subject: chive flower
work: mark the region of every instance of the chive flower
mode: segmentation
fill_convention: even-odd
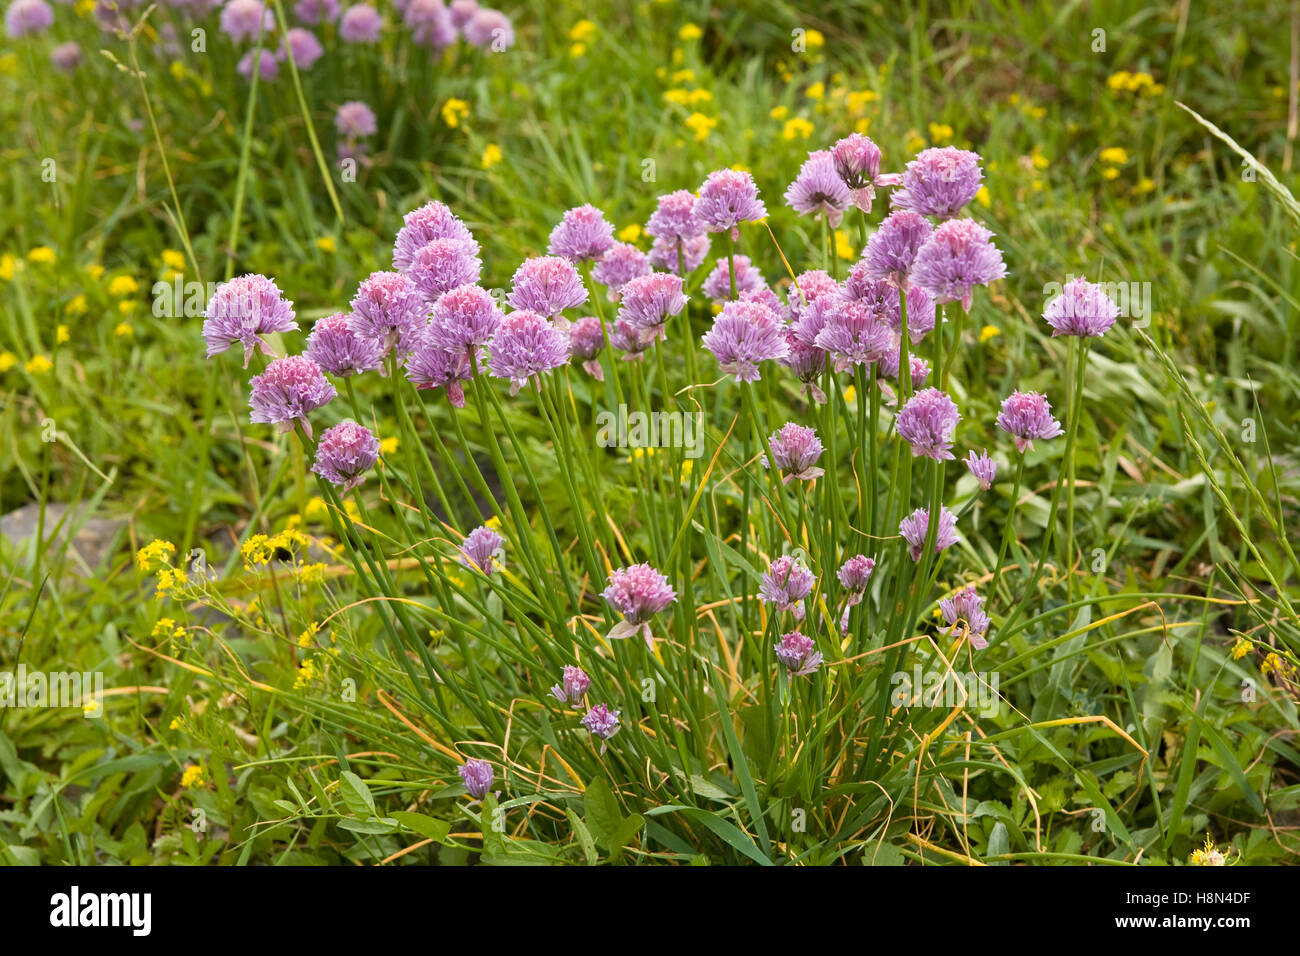
[[[759,221],[767,216],[766,206],[758,197],[758,189],[750,173],[732,169],[720,169],[709,174],[699,190],[693,209],[694,217],[701,222],[710,233],[728,231],[733,241],[739,239],[739,227],[740,222]]]
[[[791,677],[810,675],[818,669],[823,661],[823,655],[815,649],[815,641],[796,630],[783,635],[780,641],[774,645],[775,655],[778,661],[787,671]]]
[[[553,686],[549,692],[562,704],[578,705],[587,694],[591,683],[590,678],[581,668],[574,666],[564,666],[561,682]]]
[[[901,521],[899,529],[901,535],[909,545],[909,552],[913,561],[919,562],[923,552],[928,531],[931,521],[929,509],[921,506]],[[956,517],[948,508],[941,506],[934,544],[934,552],[937,554],[958,542],[959,538],[955,529]]]
[[[466,567],[475,568],[489,577],[499,565],[504,555],[505,538],[495,530],[485,525],[472,530],[463,540],[460,546],[460,563]]]
[[[805,617],[804,600],[811,592],[816,580],[815,575],[794,556],[784,555],[771,562],[760,583],[759,598],[766,603],[775,604],[777,612],[792,612],[797,621]]]
[[[1033,449],[1033,440],[1057,438],[1064,433],[1059,421],[1052,417],[1050,404],[1043,393],[1017,391],[1004,400],[996,420],[997,426],[1012,436],[1018,451],[1023,452]]]
[[[623,620],[614,626],[607,636],[610,640],[624,639],[640,633],[649,648],[654,649],[653,636],[648,622],[653,616],[669,607],[676,599],[676,594],[665,576],[651,565],[643,563],[610,572],[608,587],[600,594],[607,603],[621,615]]]
[[[910,211],[940,219],[947,219],[954,216],[976,196],[981,184],[980,158],[976,153],[949,146],[923,150],[907,165],[902,177],[902,187],[894,192],[891,198],[891,208]]]
[[[358,336],[351,330],[349,317],[343,313],[335,313],[317,320],[308,336],[305,355],[328,373],[342,377],[347,377],[382,367],[384,352],[380,342]]]
[[[262,374],[250,379],[251,422],[277,425],[281,433],[290,431],[299,423],[309,438],[312,433],[307,414],[336,397],[336,391],[315,362],[303,356],[291,356],[272,360]]]
[[[779,360],[787,357],[788,349],[779,318],[767,305],[752,301],[728,302],[716,318],[712,327],[703,337],[703,344],[715,357],[724,373],[735,375],[738,381],[759,381],[758,364],[767,360]]]
[[[613,245],[601,255],[592,272],[592,279],[607,288],[608,299],[612,302],[619,302],[622,289],[631,279],[651,274],[651,266],[647,255],[635,246],[629,243],[620,242]]]
[[[314,463],[311,470],[346,492],[364,482],[364,473],[374,466],[379,457],[380,447],[379,441],[369,429],[349,419],[324,431],[317,446]]]
[[[468,759],[458,770],[468,793],[474,800],[483,800],[489,792],[494,780],[494,770],[489,762],[479,759]]]
[[[218,286],[209,302],[202,330],[209,358],[226,351],[236,344],[243,346],[245,369],[256,349],[272,354],[262,335],[292,331],[298,329],[292,302],[285,299],[273,280],[259,274],[248,274],[230,280]]]
[[[568,337],[565,333],[556,329],[541,315],[533,311],[521,310],[510,313],[503,318],[489,344],[490,355],[488,370],[493,377],[511,380],[510,394],[514,394],[531,379],[537,379],[536,384],[540,391],[540,376],[566,364],[569,357]]]
[[[566,309],[582,305],[588,301],[587,290],[573,265],[562,256],[530,257],[518,267],[512,279],[512,289],[506,299],[513,309],[532,311],[549,318],[557,315]]]
[[[1092,283],[1080,277],[1066,283],[1061,294],[1049,301],[1044,310],[1043,316],[1053,331],[1053,336],[1100,337],[1111,328],[1119,314],[1118,306],[1111,300],[1101,285]]]
[[[970,473],[976,480],[981,490],[986,491],[990,489],[995,480],[998,468],[997,462],[992,459],[985,450],[978,453],[971,451],[963,461],[966,465]]]
[[[575,264],[597,260],[614,245],[613,227],[598,208],[588,204],[570,209],[564,213],[562,220],[551,232],[548,249],[549,255],[562,257]]]
[[[796,178],[789,186],[784,197],[787,204],[801,216],[811,214],[824,216],[830,228],[837,228],[843,219],[845,210],[853,203],[850,191],[837,172],[835,161],[831,153],[825,150],[810,153],[808,158],[803,164]]]
[[[603,755],[607,748],[607,741],[617,733],[620,725],[620,711],[610,710],[608,706],[602,703],[594,705],[581,720],[582,726],[587,729],[592,736],[602,741],[600,751]]]
[[[951,449],[954,431],[961,416],[956,405],[947,394],[933,387],[918,392],[905,403],[898,413],[896,421],[897,432],[910,446],[914,457],[923,456],[939,461],[954,459]]]
[[[795,480],[810,481],[825,474],[824,469],[815,466],[824,449],[814,429],[789,422],[769,437],[768,442],[772,462],[783,477],[783,485]]]

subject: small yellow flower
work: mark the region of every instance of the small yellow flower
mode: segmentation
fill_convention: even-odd
[[[319,630],[319,626],[316,622],[312,622],[306,629],[301,632],[297,639],[298,646],[304,648],[310,647],[316,634]]]
[[[929,123],[928,128],[931,140],[936,144],[942,144],[950,142],[954,135],[954,128],[947,124]]]
[[[156,578],[156,599],[162,600],[169,596],[169,592],[184,586],[188,582],[184,570],[163,567],[158,570]]]
[[[985,325],[981,330],[979,334],[979,339],[980,343],[986,343],[1001,334],[1000,329],[992,325]]]
[[[91,264],[84,269],[90,277],[95,281],[99,281],[103,276],[105,272],[105,268],[101,265],[97,264]]]
[[[183,272],[186,266],[186,262],[184,254],[178,250],[170,249],[166,249],[161,254],[161,262],[169,268],[176,271]]]
[[[1037,143],[1035,144],[1030,155],[1030,159],[1033,167],[1040,170],[1048,168],[1050,162]]]
[[[493,515],[485,522],[485,526],[490,529],[495,530],[500,528],[502,524],[500,516]]]
[[[137,309],[140,303],[136,300],[125,299],[118,302],[118,310],[123,315],[129,315]]]
[[[632,223],[619,230],[617,236],[620,241],[631,243],[636,241],[642,234],[642,229],[640,225],[636,223]]]
[[[465,118],[469,116],[470,108],[468,102],[454,97],[448,99],[442,108],[441,113],[443,119],[447,126],[454,128],[458,127]]]
[[[137,566],[140,570],[149,571],[155,563],[164,564],[169,564],[172,556],[176,550],[175,545],[162,539],[155,539],[144,547],[137,550],[135,557]]]
[[[33,263],[46,264],[54,263],[56,257],[54,250],[47,246],[39,246],[30,250],[27,255],[27,260]]]
[[[812,100],[819,101],[823,99],[825,95],[825,84],[819,81],[809,86],[805,92],[807,97]]]
[[[693,41],[699,39],[703,32],[699,26],[688,23],[679,29],[679,38],[684,41]]]
[[[577,59],[585,55],[588,46],[584,43],[575,43],[570,46],[570,58]]]
[[[1239,660],[1249,654],[1252,648],[1251,642],[1240,636],[1231,650],[1231,657],[1235,660]]]
[[[852,404],[856,398],[856,389],[854,385],[850,384],[843,389],[843,397],[846,404]]]
[[[95,0],[78,0],[74,9],[78,16],[84,18],[89,16],[94,10],[96,6]]]
[[[314,660],[310,659],[306,659],[301,664],[297,672],[293,686],[295,690],[300,689],[312,681],[315,676]]]
[[[991,207],[991,197],[987,185],[981,185],[976,195],[976,201],[986,208]]]
[[[12,280],[16,271],[21,268],[21,261],[16,259],[12,254],[7,253],[0,256],[0,279],[7,281]]]
[[[814,28],[806,30],[804,38],[806,47],[810,49],[823,47],[826,42],[822,33]]]
[[[82,704],[83,713],[91,715],[100,708],[100,702],[92,695],[86,698]]]
[[[589,43],[594,39],[597,33],[598,29],[597,25],[591,20],[583,19],[575,23],[569,32],[569,39],[575,42],[584,43]]]
[[[264,534],[254,534],[241,546],[241,553],[243,557],[246,570],[252,570],[260,566],[264,566],[270,561],[275,549],[271,546],[269,538]]]
[[[870,133],[871,117],[861,117],[854,122],[854,131],[862,135],[866,135]]]
[[[869,104],[879,99],[879,95],[874,90],[865,90],[849,93],[846,100],[846,104],[850,113],[857,113],[862,111]]]
[[[56,344],[64,344],[70,341],[70,331],[68,325],[61,324],[56,327]]]
[[[693,83],[696,77],[695,72],[690,69],[682,69],[674,71],[671,78],[672,82],[676,84],[685,83]]]
[[[139,287],[137,282],[131,275],[120,275],[113,278],[108,285],[108,294],[114,297],[121,298],[132,294],[138,291]]]
[[[501,148],[496,144],[488,144],[484,149],[481,159],[481,166],[485,171],[500,163],[503,159],[503,154]]]
[[[1207,835],[1203,848],[1191,852],[1189,863],[1196,866],[1223,866],[1227,863],[1225,854],[1218,849],[1213,841]]]
[[[834,233],[836,256],[843,260],[850,261],[855,260],[858,256],[858,250],[850,240],[846,232],[843,230],[836,229]]]
[[[674,88],[663,91],[662,97],[665,101],[679,105],[686,105],[689,103],[690,91],[684,88]]]
[[[1156,187],[1154,181],[1148,177],[1142,177],[1138,182],[1134,188],[1136,193],[1143,194],[1153,192]]]
[[[169,67],[169,71],[172,77],[178,82],[184,81],[186,73],[183,62],[179,60],[173,60]]]
[[[800,117],[792,117],[785,122],[782,132],[782,138],[790,142],[798,138],[807,139],[814,131],[814,125],[807,119]]]
[[[48,358],[43,355],[35,355],[25,363],[25,369],[29,374],[38,375],[42,375],[47,373],[53,368],[53,364]]]
[[[7,372],[17,364],[17,357],[10,351],[0,352],[0,374]]]
[[[323,236],[316,239],[315,244],[319,251],[329,254],[334,253],[337,249],[337,243],[333,236]]]
[[[1128,155],[1125,149],[1121,147],[1108,147],[1100,151],[1099,155],[1099,159],[1102,163],[1110,165],[1119,166],[1125,165],[1128,161]]]
[[[694,463],[693,459],[688,458],[683,460],[680,472],[680,480],[685,481],[688,476],[693,472]]]
[[[181,780],[181,786],[186,789],[204,786],[204,776],[202,768],[197,765],[190,765],[185,768]]]
[[[326,567],[324,563],[320,562],[303,565],[297,572],[297,576],[300,581],[305,584],[312,584],[317,583],[323,580]]]
[[[181,717],[177,716],[172,719],[169,724],[169,730],[176,731],[183,729],[183,721]]]
[[[789,114],[789,108],[784,105],[779,105],[772,108],[769,115],[772,119],[780,121],[785,119]]]
[[[114,329],[114,334],[119,337],[128,338],[134,336],[134,328],[130,323],[123,321],[118,324]]]
[[[717,126],[718,120],[698,112],[694,112],[684,120],[686,126],[694,132],[696,141],[701,142],[707,139],[713,129]]]
[[[83,295],[77,295],[66,304],[65,309],[65,313],[71,315],[81,315],[86,313],[88,308],[87,298]]]
[[[391,436],[382,439],[380,443],[380,450],[383,455],[391,455],[395,453],[399,446],[399,439],[395,436]]]
[[[151,632],[151,636],[156,637],[164,637],[169,636],[175,631],[177,626],[175,621],[169,617],[161,617],[155,624]]]
[[[1289,679],[1295,675],[1295,667],[1275,652],[1269,652],[1260,666],[1261,674],[1266,675],[1274,672],[1279,678]]]
[[[7,53],[0,57],[0,73],[10,76],[17,76],[20,68],[20,63],[18,57],[12,53]]]
[[[323,498],[319,496],[313,496],[308,502],[304,509],[304,517],[310,520],[320,517],[325,517],[328,513],[328,506]]]
[[[1118,178],[1120,174],[1118,169],[1113,167],[1108,167],[1102,170],[1103,177],[1108,180],[1114,180]]]
[[[906,151],[910,153],[915,153],[926,147],[926,142],[916,130],[909,130],[906,136]]]

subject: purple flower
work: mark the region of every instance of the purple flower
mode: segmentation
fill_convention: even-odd
[[[317,24],[323,21],[333,21],[339,16],[340,8],[338,0],[298,0],[294,7],[295,16],[304,23]]]
[[[805,615],[803,601],[811,592],[816,580],[814,573],[792,556],[784,555],[772,561],[761,580],[759,597],[763,602],[775,604],[777,612],[792,612],[797,620],[802,620]]]
[[[511,380],[511,394],[515,394],[530,379],[566,364],[569,356],[567,335],[553,327],[542,315],[529,310],[511,312],[503,318],[489,345],[490,350],[489,371],[492,376]],[[536,385],[540,391],[540,380]]]
[[[434,305],[427,335],[432,347],[470,359],[474,350],[488,343],[499,326],[503,316],[491,294],[477,285],[465,284],[444,292]]]
[[[651,266],[645,253],[632,244],[619,242],[612,246],[603,253],[592,272],[592,279],[607,287],[610,301],[619,302],[622,288],[633,278],[648,275],[651,271]]]
[[[863,254],[864,278],[889,280],[900,288],[905,284],[919,250],[934,229],[929,221],[917,213],[901,210],[892,213],[883,220],[880,226],[868,240]]]
[[[825,393],[817,384],[817,379],[825,372],[827,361],[827,353],[814,345],[805,344],[793,329],[786,329],[784,335],[788,348],[787,356],[780,360],[780,364],[790,369],[803,385],[805,391],[814,402],[822,403],[826,401]]]
[[[407,275],[395,272],[376,272],[363,281],[351,303],[352,313],[348,324],[354,334],[380,343],[385,353],[396,347],[399,359],[413,348],[417,337],[427,323],[428,307],[418,287]]]
[[[352,5],[345,10],[339,23],[339,35],[345,42],[370,44],[378,42],[383,24],[380,14],[366,3]]]
[[[606,636],[612,640],[627,638],[639,633],[653,652],[654,647],[652,634],[648,623],[651,617],[669,607],[677,598],[665,575],[649,564],[643,563],[611,572],[608,585],[600,596],[624,618]]]
[[[874,142],[861,134],[853,133],[837,142],[832,151],[836,173],[849,189],[852,203],[865,213],[870,213],[873,201],[875,187],[897,184],[901,177],[893,174],[881,175],[879,171],[881,152]]]
[[[829,151],[811,152],[802,166],[798,175],[788,188],[784,197],[787,204],[801,216],[808,214],[824,214],[831,228],[837,228],[852,200],[849,189],[837,173],[834,158]]]
[[[611,711],[603,702],[591,708],[581,721],[582,725],[595,737],[602,741],[601,754],[606,751],[606,742],[619,730],[619,723],[620,711]]]
[[[837,295],[824,309],[825,323],[815,340],[815,345],[836,356],[840,366],[857,365],[873,362],[882,362],[894,347],[894,340],[889,328],[866,302]],[[820,299],[815,305],[821,305]]]
[[[305,355],[328,373],[342,377],[382,368],[384,350],[377,340],[362,338],[351,331],[348,316],[342,312],[317,319],[308,337]]]
[[[570,346],[572,357],[581,361],[583,369],[599,382],[604,380],[603,369],[599,361],[594,357],[605,347],[605,336],[599,320],[594,317],[588,316],[579,319],[573,323],[569,329]]]
[[[276,58],[269,50],[250,50],[239,61],[236,68],[238,73],[247,79],[251,80],[255,73],[263,80],[269,81],[274,79],[278,73],[278,64]]]
[[[810,675],[817,670],[823,661],[823,655],[815,649],[815,641],[799,632],[795,631],[784,634],[779,642],[774,646],[776,656],[780,664],[785,667],[791,677]]]
[[[276,424],[281,432],[291,431],[296,423],[300,423],[308,438],[313,434],[306,414],[332,400],[338,393],[315,362],[303,356],[291,356],[272,360],[262,374],[251,378],[250,389],[251,422],[256,423]]]
[[[656,337],[661,337],[668,319],[679,314],[685,306],[688,298],[684,293],[682,278],[666,273],[650,273],[632,279],[623,286],[621,305],[617,317],[637,329],[643,339],[651,341]]]
[[[279,58],[282,60],[291,55],[294,63],[298,68],[304,70],[308,69],[323,56],[324,50],[316,36],[309,30],[299,27],[289,28],[284,37]]]
[[[798,324],[805,311],[820,297],[834,294],[842,290],[836,280],[823,270],[816,269],[807,271],[796,277],[794,285],[795,289],[789,295],[789,312],[792,323]]]
[[[996,420],[996,425],[1014,437],[1016,448],[1022,453],[1033,448],[1033,440],[1058,438],[1063,432],[1060,422],[1052,417],[1050,404],[1043,393],[1016,391],[1004,400]]]
[[[550,234],[548,252],[553,256],[560,256],[575,264],[599,259],[608,250],[614,245],[613,228],[600,210],[589,204],[569,209]]]
[[[1006,275],[1006,269],[1000,251],[991,243],[992,233],[972,219],[957,219],[944,222],[936,228],[917,253],[912,272],[912,280],[934,296],[938,303],[959,300],[965,310],[970,311],[974,286],[987,284]]]
[[[426,327],[415,341],[411,352],[406,361],[406,378],[416,385],[417,390],[433,390],[444,388],[450,403],[457,408],[465,408],[465,397],[462,382],[467,381],[473,376],[470,355],[465,349],[455,352],[447,351],[437,345],[432,325]]]
[[[761,272],[751,265],[751,260],[742,254],[732,257],[719,259],[703,284],[703,290],[706,296],[715,301],[723,301],[731,299],[731,267],[728,261],[734,262],[735,274],[735,285],[737,298],[761,288],[766,282]]]
[[[957,406],[948,395],[936,388],[927,388],[913,395],[903,406],[897,415],[896,426],[899,435],[910,444],[913,456],[925,456],[937,461],[950,460],[955,458],[951,451],[953,434],[960,417]]]
[[[477,244],[458,239],[445,238],[433,240],[421,247],[414,255],[407,273],[430,304],[434,304],[443,293],[459,286],[475,284],[480,278],[481,262],[476,254]]]
[[[847,593],[840,621],[841,632],[847,635],[850,609],[862,601],[876,562],[871,558],[859,554],[847,559],[838,572],[838,578]]]
[[[768,438],[769,448],[774,465],[783,475],[783,484],[789,484],[792,480],[810,481],[824,474],[824,469],[815,466],[824,449],[814,429],[789,422]]]
[[[716,318],[712,327],[703,337],[703,344],[715,357],[724,373],[733,374],[741,381],[759,381],[758,363],[768,360],[779,360],[786,357],[789,351],[779,318],[768,306],[756,301],[728,302]]]
[[[449,15],[455,30],[462,30],[480,9],[479,4],[474,0],[452,0],[449,6]]]
[[[6,31],[11,39],[16,39],[28,35],[43,32],[53,24],[53,10],[42,0],[13,0],[7,8],[5,14]]]
[[[512,279],[512,289],[506,299],[512,308],[537,312],[549,318],[568,308],[574,308],[587,302],[589,296],[574,266],[563,258],[555,256],[529,258],[520,265]]]
[[[503,52],[514,44],[514,35],[511,21],[502,13],[494,9],[481,8],[467,21],[462,29],[462,34],[467,42],[479,48],[489,48],[493,52]]]
[[[996,477],[998,466],[996,462],[985,452],[976,453],[972,451],[963,460],[971,474],[977,481],[980,488],[985,491],[990,489]]]
[[[909,356],[909,362],[911,377],[911,385],[914,390],[919,390],[924,384],[929,375],[930,369],[929,363],[924,359],[914,354]]]
[[[939,602],[940,610],[946,622],[955,630],[959,621],[964,620],[967,625],[965,630],[972,646],[979,651],[989,646],[985,636],[991,621],[983,609],[984,599],[978,595],[973,585],[958,591],[949,598],[943,599]]]
[[[777,316],[783,327],[788,320],[789,310],[785,302],[768,286],[763,285],[739,295],[739,300],[757,302],[767,307]]]
[[[489,762],[479,759],[468,759],[458,770],[468,793],[474,800],[483,800],[489,792],[494,780],[494,770]]]
[[[241,42],[248,39],[256,39],[262,30],[271,31],[275,26],[274,13],[260,0],[229,0],[222,9],[220,16],[220,27],[234,42]]]
[[[367,428],[348,419],[328,429],[321,436],[316,452],[315,460],[311,470],[346,492],[362,483],[366,471],[373,467],[379,457],[380,447],[379,441]]]
[[[404,11],[404,22],[412,32],[412,39],[416,44],[440,50],[454,43],[458,33],[448,10],[441,0],[410,0]]]
[[[909,551],[912,560],[919,561],[923,552],[930,523],[929,508],[922,507],[917,509],[901,521],[899,528],[900,533],[910,546]],[[956,543],[959,539],[955,529],[955,515],[947,508],[941,506],[934,545],[934,553],[937,554]]]
[[[978,154],[950,147],[924,149],[908,164],[902,178],[902,188],[893,193],[891,205],[894,209],[907,210],[941,219],[947,219],[957,214],[979,191],[982,175]]]
[[[76,42],[69,41],[55,46],[51,53],[51,60],[55,67],[63,71],[68,72],[75,70],[82,60],[82,50]]]
[[[630,362],[641,361],[647,348],[652,344],[654,338],[653,334],[647,335],[627,321],[616,318],[609,328],[609,341],[612,348],[623,353],[623,360]]]
[[[460,562],[466,567],[475,568],[484,574],[490,576],[503,557],[505,540],[498,532],[486,526],[480,526],[469,533],[464,539],[459,549],[461,553]]]
[[[442,202],[432,201],[404,216],[404,225],[397,234],[394,246],[393,265],[396,270],[404,272],[408,270],[416,252],[427,243],[437,239],[451,238],[473,243],[473,254],[478,255],[478,246],[468,228]]]
[[[1109,297],[1100,284],[1093,284],[1080,277],[1066,283],[1061,294],[1049,301],[1044,310],[1044,317],[1053,330],[1053,336],[1100,337],[1111,328],[1120,313],[1118,307]]]
[[[669,240],[674,247],[679,239],[685,241],[695,238],[705,233],[706,227],[694,214],[695,196],[687,190],[679,190],[658,197],[656,210],[650,217],[645,228],[646,233],[656,239]]]
[[[377,122],[375,114],[367,104],[361,101],[349,101],[344,103],[338,108],[335,118],[335,124],[339,134],[351,138],[365,137],[376,134],[377,128]]]
[[[563,670],[562,681],[551,688],[551,694],[562,704],[578,705],[587,693],[591,682],[589,677],[581,668],[574,666],[565,666]]]
[[[694,217],[700,221],[709,232],[729,231],[733,241],[739,237],[738,223],[761,220],[767,216],[766,207],[758,197],[757,187],[750,173],[731,169],[720,169],[709,174],[701,187],[693,209]]]
[[[684,261],[684,271],[678,260],[678,241],[670,238],[655,238],[649,254],[649,262],[654,268],[669,271],[678,275],[684,275],[694,271],[703,262],[711,247],[711,240],[706,233],[681,241],[681,257]]]
[[[268,355],[272,352],[260,336],[291,331],[298,329],[292,303],[284,299],[274,281],[258,274],[246,274],[219,285],[208,305],[202,334],[206,342],[208,359],[227,350],[237,342],[244,348],[244,365],[246,369],[254,351],[259,348]]]

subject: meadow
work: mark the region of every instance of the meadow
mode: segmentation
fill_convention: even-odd
[[[1300,566],[1296,541],[1300,400],[1295,139],[1300,126],[1300,13],[1291,4],[1204,2],[761,4],[563,2],[488,10],[473,3],[213,0],[149,4],[9,0],[0,66],[4,202],[0,208],[0,858],[9,865],[1286,865],[1300,853]],[[94,689],[56,703],[56,676],[73,674]]]

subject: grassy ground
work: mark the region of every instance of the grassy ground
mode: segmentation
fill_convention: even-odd
[[[754,230],[744,249],[771,279],[826,263],[842,277],[861,238],[850,224],[828,246],[811,220],[799,220],[779,199],[808,152],[856,130],[870,135],[898,170],[920,147],[953,144],[979,151],[987,176],[972,211],[996,233],[1011,273],[977,303],[952,393],[963,410],[963,443],[998,445],[992,422],[1001,398],[1017,387],[1058,395],[1068,354],[1039,319],[1049,284],[1074,275],[1128,284],[1150,308],[1149,327],[1125,321],[1093,351],[1075,454],[1081,587],[1093,603],[1056,602],[985,662],[999,672],[1013,714],[945,739],[923,788],[881,811],[851,783],[835,796],[863,816],[826,824],[821,841],[778,840],[772,858],[821,862],[1183,862],[1208,837],[1243,863],[1289,863],[1300,849],[1295,665],[1300,591],[1293,552],[1300,438],[1291,9],[1285,4],[836,4],[832,14],[779,5],[552,4],[513,12],[517,45],[504,54],[457,48],[440,62],[392,35],[379,48],[350,48],[325,31],[326,59],[301,75],[301,100],[286,70],[253,96],[213,15],[205,52],[160,47],[165,21],[189,37],[189,15],[156,10],[132,42],[102,32],[82,6],[60,6],[50,33],[0,47],[0,113],[8,175],[0,208],[0,513],[31,504],[44,540],[81,522],[114,518],[101,559],[83,562],[64,545],[3,542],[0,663],[104,671],[103,718],[56,710],[0,710],[0,857],[8,862],[461,862],[479,851],[477,811],[467,821],[452,805],[455,776],[398,703],[404,678],[393,659],[373,654],[375,615],[346,615],[337,638],[360,670],[360,705],[334,701],[301,681],[296,623],[353,600],[346,573],[294,584],[292,594],[243,573],[240,550],[256,534],[300,527],[331,535],[303,466],[290,447],[246,421],[243,376],[235,362],[204,362],[195,314],[157,314],[153,283],[264,272],[294,300],[301,322],[342,309],[365,274],[385,267],[401,215],[432,196],[451,204],[483,244],[484,286],[501,288],[569,207],[591,201],[631,238],[667,190],[695,188],[712,168],[738,164],[754,173],[770,208],[772,236]],[[134,552],[156,538],[221,570],[221,612],[155,596]],[[564,802],[539,798],[510,854],[582,861],[587,843],[567,826]],[[692,818],[690,837],[650,829],[636,859],[744,859],[732,832]],[[334,109],[363,99],[381,122],[355,183],[339,176]],[[697,769],[696,797],[748,834],[755,828],[727,759]],[[1034,459],[1015,531],[1037,555],[1055,475],[1055,451]],[[988,565],[1002,531],[1009,489],[971,513],[967,545],[971,566]],[[540,498],[564,506],[564,475],[532,458]],[[465,456],[487,459],[490,422],[469,409]],[[54,42],[76,39],[86,52],[75,74],[48,65]],[[543,453],[551,440],[535,416],[520,412],[521,446]],[[377,400],[378,434],[402,433],[396,405]],[[1180,106],[1221,127],[1278,185]],[[651,549],[651,530],[632,518],[625,528],[634,550]],[[713,507],[739,509],[742,484],[720,485]],[[997,741],[992,753],[970,757],[971,732]],[[428,426],[451,436],[451,417],[432,408]],[[636,512],[631,490],[611,501],[611,513]],[[732,411],[719,399],[710,422],[724,431]],[[405,831],[374,822],[408,811]]]

